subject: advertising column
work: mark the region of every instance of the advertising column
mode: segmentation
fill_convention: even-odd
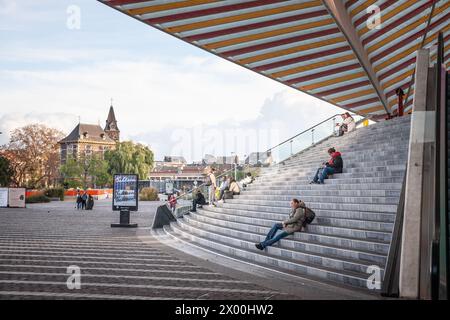
[[[112,207],[113,211],[120,211],[120,224],[111,224],[111,227],[137,227],[137,224],[130,224],[130,211],[138,211],[138,176],[134,174],[114,174],[113,192],[113,196]]]

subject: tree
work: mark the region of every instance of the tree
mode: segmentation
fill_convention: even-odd
[[[110,185],[112,178],[108,171],[109,170],[109,166],[108,162],[102,159],[100,155],[87,156],[83,155],[76,158],[72,157],[68,157],[65,164],[61,165],[60,170],[65,185],[70,188],[83,187],[81,188],[104,186]]]
[[[58,141],[64,137],[64,134],[58,130],[39,124],[31,124],[14,130],[11,134],[10,141],[7,145],[2,147],[5,151],[6,156],[10,162],[13,171],[12,182],[14,185],[31,187],[32,188],[45,187],[55,184],[58,178],[58,172],[60,157]]]
[[[10,161],[6,158],[2,156],[0,156],[0,186],[4,187],[9,186],[13,173],[13,171],[10,165]]]
[[[115,150],[108,150],[105,154],[105,158],[109,164],[109,172],[111,175],[119,173],[130,174],[138,174],[140,179],[147,179],[150,171],[153,168],[154,158],[153,152],[148,147],[138,143],[136,144],[131,141],[127,141],[118,143]]]

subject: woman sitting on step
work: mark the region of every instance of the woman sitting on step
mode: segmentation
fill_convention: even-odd
[[[347,112],[341,115],[341,116],[343,120],[343,123],[338,123],[335,125],[339,127],[338,133],[338,136],[342,136],[344,133],[353,131],[356,127],[356,124],[354,118],[350,115],[351,114]]]
[[[290,203],[292,210],[289,216],[289,218],[281,223],[275,223],[267,235],[265,241],[255,244],[256,248],[263,250],[268,246],[270,246],[275,243],[289,235],[294,233],[300,231],[304,225],[306,217],[306,213],[305,204],[297,199],[293,198]],[[278,230],[283,230],[277,235]]]
[[[240,193],[240,187],[239,185],[234,178],[230,177],[229,180],[229,185],[228,190],[225,191],[223,196],[219,203],[223,203],[225,199],[232,199],[234,195],[239,195]]]

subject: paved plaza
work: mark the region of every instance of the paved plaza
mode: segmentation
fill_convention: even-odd
[[[208,269],[200,262],[160,243],[149,234],[153,215],[159,203],[140,203],[140,212],[132,213],[131,221],[140,224],[138,229],[111,228],[110,224],[119,220],[119,213],[111,211],[111,202],[106,200],[97,202],[93,211],[77,211],[72,202],[53,202],[49,204],[29,204],[27,209],[0,209],[0,299],[293,299],[297,298],[246,281],[245,277],[233,278],[226,274]],[[78,266],[81,272],[81,289],[68,289],[67,281],[71,274],[67,273],[68,266]]]

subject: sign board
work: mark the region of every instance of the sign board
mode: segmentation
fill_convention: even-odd
[[[166,193],[167,194],[173,194],[174,191],[173,184],[172,182],[166,182],[166,187],[165,185]]]
[[[113,193],[113,201],[112,203],[114,211],[127,210],[134,211],[138,211],[138,176],[134,174],[114,174]]]
[[[0,207],[7,207],[8,205],[8,188],[0,188]]]
[[[25,208],[25,195],[26,189],[24,188],[9,188],[8,200],[9,206],[9,207],[18,208]]]

